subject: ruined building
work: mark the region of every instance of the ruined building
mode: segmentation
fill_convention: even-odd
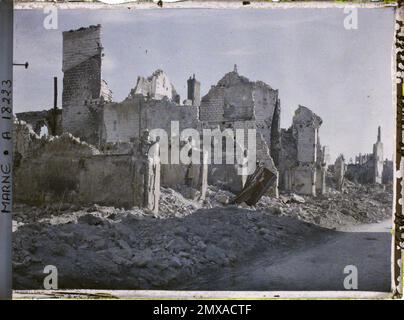
[[[50,135],[62,135],[62,114],[61,109],[49,109],[51,110],[35,111],[25,112],[21,113],[17,113],[16,116],[19,120],[25,121],[29,123],[32,129],[37,135],[41,135],[42,133],[46,133]]]
[[[334,164],[334,180],[336,185],[336,189],[340,191],[344,190],[343,189],[345,173],[346,167],[345,160],[343,155],[340,155],[336,160]]]
[[[373,174],[374,178],[373,178],[375,183],[382,183],[383,167],[384,158],[383,157],[383,145],[381,141],[381,129],[379,125],[378,130],[377,140],[376,142],[373,146],[373,152],[374,172]]]
[[[133,149],[136,153],[130,154],[106,154],[101,152],[93,146],[74,137],[68,133],[64,133],[60,136],[41,138],[21,120],[16,120],[14,127],[14,172],[15,200],[35,205],[61,202],[86,205],[94,203],[119,207],[129,207],[136,206],[144,208],[157,214],[160,189],[160,166],[158,154],[159,145],[143,140]]]
[[[319,129],[322,123],[322,119],[306,107],[300,105],[294,114],[292,125],[289,129],[282,129],[281,134],[281,144],[282,148],[281,155],[281,159],[279,167],[281,172],[281,180],[280,182],[282,189],[308,195],[322,194],[326,192],[325,179],[327,164],[327,148],[321,147],[319,136]]]
[[[359,183],[366,184],[384,184],[391,183],[393,179],[393,162],[383,158],[383,144],[381,141],[381,126],[378,127],[377,139],[373,146],[373,152],[369,154],[360,154],[355,157],[355,162],[347,164],[347,169],[346,176],[351,180]]]
[[[188,104],[194,106],[199,107],[201,102],[200,86],[200,82],[199,81],[195,79],[195,75],[194,73],[192,78],[190,77],[187,81],[187,99],[184,104]]]
[[[278,91],[273,89],[268,85],[261,81],[253,82],[246,78],[238,74],[236,65],[233,71],[226,74],[216,85],[212,86],[208,93],[202,99],[199,112],[199,118],[202,123],[203,128],[218,129],[222,131],[227,130],[231,130],[244,129],[246,133],[248,129],[256,129],[256,144],[255,148],[257,161],[262,163],[278,178],[278,171],[276,167],[279,161],[280,145],[280,101],[278,97]],[[213,184],[219,183],[230,188],[231,191],[237,192],[241,190],[243,186],[242,177],[235,172],[234,166],[222,164],[212,164],[210,167],[209,182]],[[240,148],[248,150],[248,140],[246,136]],[[277,181],[272,190],[273,195],[277,195]]]
[[[187,98],[181,104],[181,99],[170,79],[162,70],[156,70],[150,77],[138,77],[135,86],[122,102],[112,101],[112,94],[102,76],[103,48],[101,42],[101,25],[71,31],[63,32],[63,80],[62,111],[57,114],[57,137],[41,139],[35,135],[40,127],[49,123],[49,111],[34,116],[27,113],[17,114],[16,127],[17,132],[16,153],[20,153],[20,159],[29,168],[29,160],[39,167],[35,177],[31,174],[28,179],[42,181],[38,188],[48,191],[35,193],[30,200],[43,199],[54,189],[59,191],[58,195],[68,199],[75,197],[83,203],[94,201],[107,204],[139,205],[155,212],[158,208],[158,191],[160,185],[174,188],[180,185],[188,186],[192,198],[203,199],[208,183],[218,185],[236,193],[241,191],[250,172],[240,174],[240,163],[235,155],[241,154],[243,163],[250,161],[252,152],[260,169],[264,168],[272,183],[268,195],[277,196],[279,189],[313,196],[325,193],[325,174],[327,163],[327,149],[319,143],[319,129],[322,122],[321,118],[302,105],[296,110],[292,125],[288,130],[280,129],[280,102],[278,90],[261,81],[252,81],[239,74],[236,66],[214,85],[207,94],[201,97],[201,85],[194,75],[187,80]],[[214,162],[216,156],[204,150],[198,140],[209,131],[213,135],[208,144],[223,151],[223,160],[234,150],[233,160],[220,163]],[[21,139],[26,138],[26,130],[31,130],[28,135],[47,155],[42,155],[38,152],[23,152]],[[177,163],[175,151],[178,147],[185,148],[190,160],[186,163]],[[116,188],[110,198],[100,199],[99,195],[110,188]],[[22,183],[23,175],[29,173],[21,167],[17,171],[17,183]],[[240,129],[244,129],[240,140],[227,139]],[[46,173],[47,163],[56,159],[51,171]],[[67,149],[52,158],[55,152],[59,152],[64,142]],[[248,132],[255,129],[253,140]],[[93,183],[104,185],[102,190]],[[200,158],[191,157],[200,153]],[[86,186],[92,189],[85,191]]]

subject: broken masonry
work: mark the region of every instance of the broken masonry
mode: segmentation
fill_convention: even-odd
[[[233,201],[255,204],[263,194],[278,197],[279,190],[314,196],[327,193],[326,173],[329,160],[328,147],[320,145],[320,128],[323,120],[307,107],[299,106],[295,112],[291,127],[287,129],[280,129],[280,117],[281,107],[278,90],[261,81],[252,81],[239,74],[237,67],[227,73],[201,98],[200,84],[194,73],[187,81],[187,98],[182,101],[166,72],[157,69],[150,77],[138,77],[136,85],[124,100],[119,102],[113,101],[112,93],[102,75],[103,49],[101,35],[101,24],[63,32],[63,82],[62,109],[53,109],[36,112],[25,112],[16,114],[14,133],[14,158],[16,194],[17,201],[42,204],[56,199],[80,203],[94,203],[118,206],[139,206],[157,214],[161,186],[175,188],[182,185],[189,188],[189,198],[204,200],[208,184],[219,186],[239,195]],[[202,136],[204,130],[237,133],[238,129],[254,133],[256,139],[249,139],[248,133],[240,140],[229,142],[224,135],[211,141],[212,147],[221,150],[223,159],[243,153],[242,162],[215,163],[215,153],[201,152],[202,146],[195,145],[195,141],[180,141],[178,136],[170,132],[175,121],[179,133],[192,128]],[[382,183],[383,175],[382,145],[379,137],[374,147],[372,175],[374,182]],[[189,154],[200,154],[200,158],[192,160],[185,164],[178,162],[176,150],[184,146]],[[247,164],[253,150],[256,170],[251,174],[241,174],[240,166]],[[167,133],[168,147],[153,135],[157,129]],[[169,161],[161,161],[163,153]],[[44,130],[51,134],[41,136]],[[348,164],[347,173],[352,171]],[[229,156],[228,150],[235,151]]]

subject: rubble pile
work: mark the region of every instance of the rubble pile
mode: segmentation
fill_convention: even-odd
[[[46,265],[53,265],[58,268],[59,288],[164,289],[187,288],[187,284],[204,281],[210,274],[241,265],[260,255],[264,250],[276,259],[279,254],[284,254],[302,244],[330,233],[330,229],[345,225],[379,221],[389,216],[391,211],[392,195],[380,187],[360,186],[348,182],[344,192],[332,191],[325,197],[298,196],[294,194],[282,195],[277,199],[264,196],[255,207],[228,204],[234,195],[230,192],[210,186],[205,201],[189,200],[171,188],[163,188],[160,203],[161,210],[158,216],[137,208],[129,210],[95,205],[84,208],[66,204],[60,204],[39,208],[16,204],[13,219],[13,252],[14,284],[16,289],[42,289],[44,276],[43,270]]]
[[[162,219],[122,210],[106,210],[102,208],[93,212],[78,211],[74,212],[67,211],[57,218],[51,217],[35,222],[20,225],[14,233],[14,284],[16,289],[37,289],[42,287],[44,275],[43,270],[46,265],[53,265],[58,268],[59,288],[167,289],[180,287],[196,277],[202,278],[212,272],[247,261],[264,250],[283,251],[292,248],[312,236],[318,236],[324,230],[289,217],[279,217],[271,214],[267,211],[255,211],[231,206],[226,208],[200,209],[193,214],[180,218],[174,217]]]
[[[257,205],[257,208],[273,207],[278,214],[295,217],[303,221],[331,229],[339,229],[340,227],[366,223],[375,223],[391,217],[392,213],[393,195],[393,191],[385,190],[382,186],[376,185],[362,185],[353,183],[348,180],[344,182],[344,190],[341,192],[331,188],[326,195],[314,197],[306,196],[300,196],[295,194],[285,195],[281,195],[278,200],[267,197],[263,197]]]

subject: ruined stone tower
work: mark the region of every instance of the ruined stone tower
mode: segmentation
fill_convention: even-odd
[[[381,184],[382,182],[384,158],[383,157],[383,145],[381,141],[381,128],[379,125],[378,130],[377,140],[376,142],[373,146],[373,150],[374,168],[374,183],[378,183]]]
[[[319,139],[319,129],[322,123],[322,119],[308,108],[300,105],[295,112],[292,125],[288,130],[283,129],[281,133],[282,137],[281,143],[282,147],[280,166],[281,176],[281,186],[285,190],[302,194],[316,196],[317,193],[322,194],[326,192],[325,187],[326,161],[326,151],[322,149]]]
[[[194,73],[192,78],[190,77],[187,82],[188,90],[187,99],[191,101],[192,101],[192,105],[198,107],[200,106],[201,99],[200,94],[200,82],[195,79],[195,75]]]
[[[68,132],[88,142],[95,144],[99,143],[100,104],[105,100],[110,100],[111,96],[110,92],[101,78],[101,65],[103,48],[101,44],[101,26],[99,25],[63,32],[63,70],[64,74],[63,83],[62,106],[62,123],[64,132]]]

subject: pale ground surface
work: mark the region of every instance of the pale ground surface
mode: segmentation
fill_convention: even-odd
[[[268,258],[265,254],[259,259],[248,265],[231,271],[227,274],[215,280],[218,289],[250,290],[344,290],[343,281],[346,276],[343,272],[345,266],[354,264],[358,269],[358,290],[367,291],[390,291],[390,262],[391,236],[390,232],[392,223],[390,218],[379,223],[367,224],[346,228],[350,232],[340,232],[334,233],[313,242],[308,242],[305,246],[287,253],[275,262],[268,265]]]
[[[290,254],[270,266],[266,265],[265,256],[244,268],[240,268],[216,280],[224,286],[223,291],[204,291],[118,290],[114,291],[102,290],[15,291],[13,297],[18,299],[82,298],[87,299],[104,298],[139,299],[201,299],[205,298],[228,299],[236,298],[259,299],[284,298],[332,298],[385,299],[390,298],[389,250],[390,240],[391,219],[387,219],[379,223],[367,224],[346,228],[350,231],[328,237],[323,243],[311,244],[295,255]],[[354,264],[358,267],[359,279],[358,291],[343,290],[342,284],[344,275],[341,271],[344,263]],[[255,291],[241,292],[224,290],[234,290],[234,286],[238,289],[250,290],[253,286]],[[311,290],[304,292],[299,292],[295,290]],[[368,292],[369,289],[381,291]],[[295,291],[280,291],[291,289]],[[317,291],[322,289],[323,288],[327,291]],[[368,249],[363,250],[364,246]]]

